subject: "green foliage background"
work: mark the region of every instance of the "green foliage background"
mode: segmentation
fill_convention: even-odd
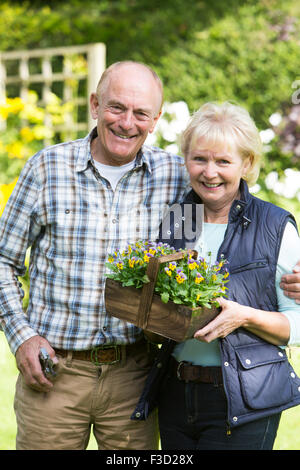
[[[276,111],[288,116],[294,90],[291,85],[300,77],[299,56],[300,32],[300,3],[296,0],[226,0],[203,1],[191,0],[104,0],[80,0],[40,2],[28,1],[0,2],[0,50],[27,49],[84,44],[103,41],[107,47],[107,65],[119,60],[130,59],[143,61],[154,67],[163,80],[165,89],[165,99],[170,102],[186,101],[192,113],[204,102],[210,100],[232,100],[247,107],[261,131],[270,127],[269,118]],[[283,129],[279,127],[276,131],[277,135],[266,155],[259,180],[262,190],[259,195],[292,210],[300,221],[300,205],[297,199],[287,200],[266,190],[265,176],[274,169],[282,176],[285,168],[300,169],[300,156],[292,152],[283,152],[280,146]]]

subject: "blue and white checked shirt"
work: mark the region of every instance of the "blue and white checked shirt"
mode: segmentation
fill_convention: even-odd
[[[95,130],[85,138],[49,147],[34,155],[26,164],[0,220],[0,314],[1,324],[13,353],[24,341],[37,334],[46,338],[53,347],[71,350],[85,350],[97,345],[114,343],[123,344],[134,342],[141,333],[136,327],[106,314],[104,304],[105,262],[108,254],[119,248],[125,248],[127,244],[139,240],[156,240],[159,226],[167,206],[180,201],[189,183],[182,158],[153,147],[144,146],[137,156],[135,167],[122,177],[114,192],[106,179],[102,178],[94,166],[90,151],[90,142],[95,134]],[[23,310],[22,301],[23,293],[17,278],[25,273],[25,255],[28,247],[31,247],[29,270],[30,276],[30,299],[26,315]]]

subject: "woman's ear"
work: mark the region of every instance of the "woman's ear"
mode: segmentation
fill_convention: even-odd
[[[243,163],[243,167],[242,176],[244,179],[247,175],[252,166],[253,160],[253,156],[252,154],[249,154],[244,158]]]

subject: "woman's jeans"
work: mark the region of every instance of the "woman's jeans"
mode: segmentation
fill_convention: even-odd
[[[194,450],[271,450],[273,446],[280,420],[280,414],[275,415],[254,421],[229,430],[226,422],[227,410],[227,400],[222,385],[218,385],[203,383],[186,383],[179,380],[174,376],[166,376],[160,393],[159,410],[159,419],[161,439],[161,446],[163,450],[181,450],[185,449]]]

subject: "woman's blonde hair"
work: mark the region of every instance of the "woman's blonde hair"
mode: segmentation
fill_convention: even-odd
[[[253,120],[246,109],[228,102],[220,103],[208,102],[201,107],[192,117],[187,127],[181,137],[181,148],[185,158],[195,146],[200,138],[203,140],[206,149],[211,149],[222,146],[229,150],[236,148],[243,159],[250,158],[250,166],[248,172],[243,178],[250,186],[255,184],[259,175],[262,152],[262,143],[259,132]]]

